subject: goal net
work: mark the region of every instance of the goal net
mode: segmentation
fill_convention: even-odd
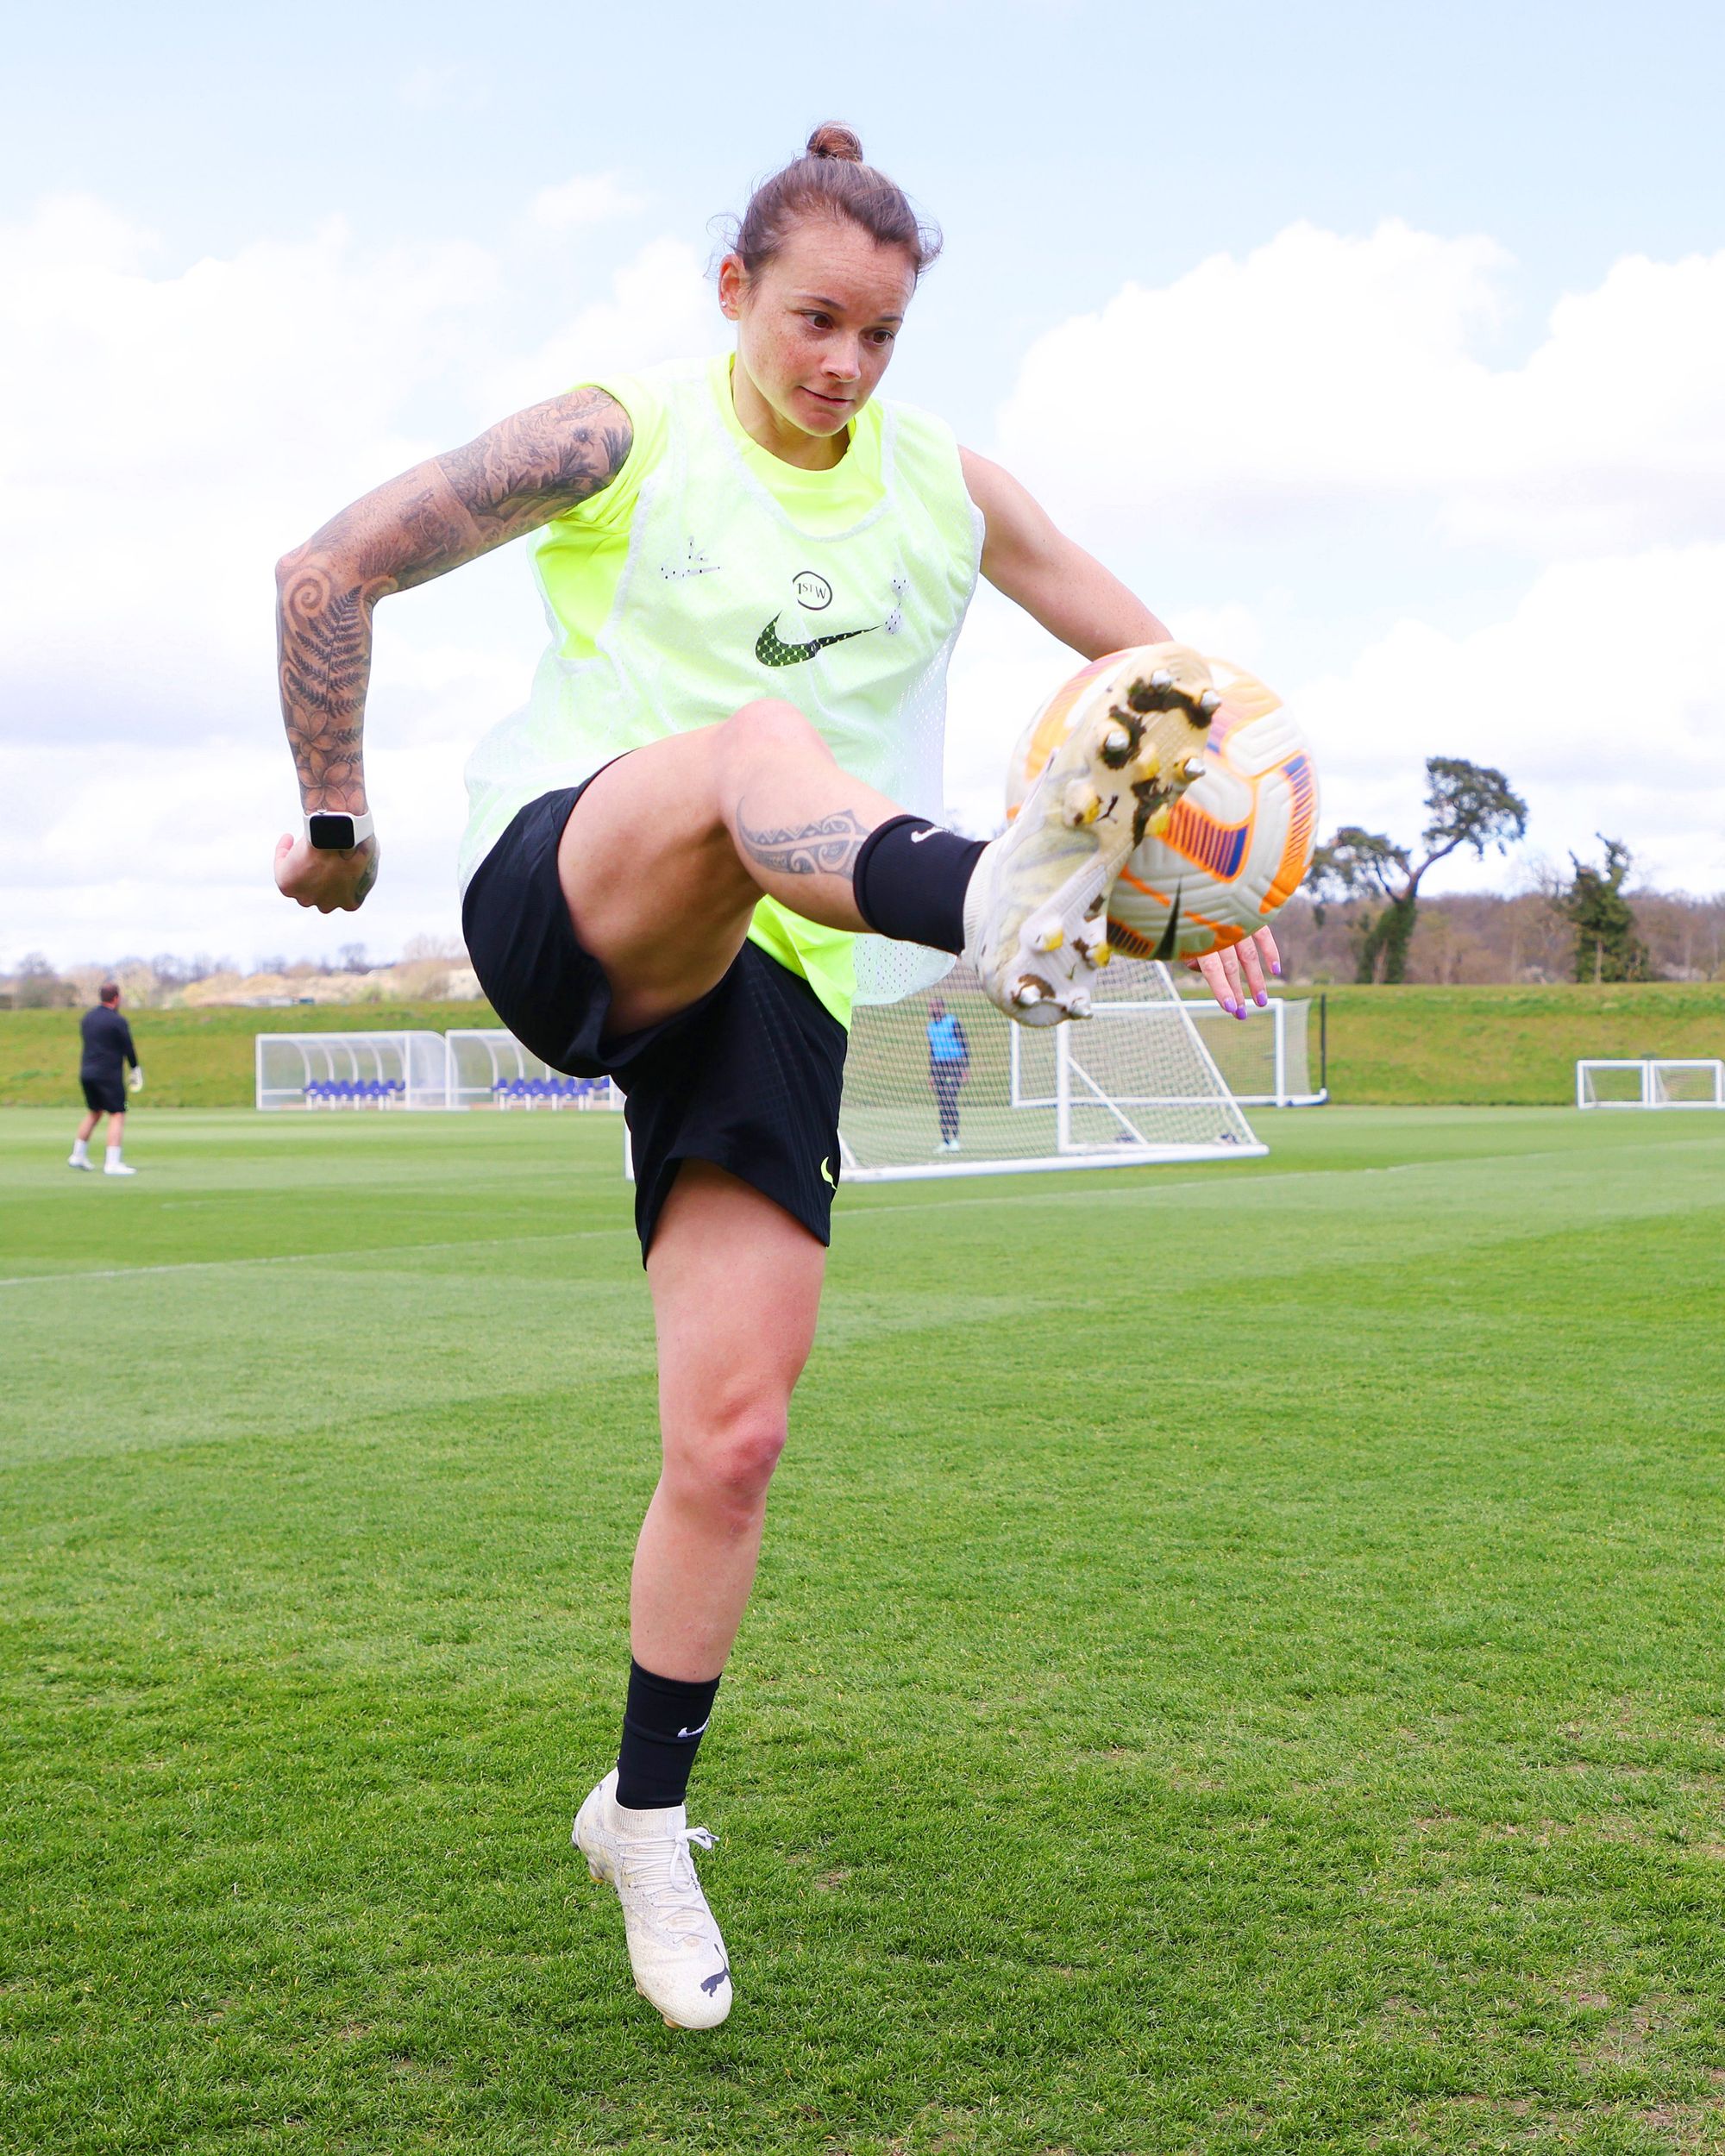
[[[1320,1042],[1314,1042],[1310,1000],[1273,998],[1266,1008],[1250,1007],[1245,1022],[1236,1019],[1207,996],[1188,998],[1185,1005],[1228,1088],[1240,1106],[1302,1106],[1321,1105],[1328,1100]]]
[[[482,1107],[621,1110],[622,1096],[607,1078],[577,1079],[555,1070],[504,1029],[451,1029],[447,1035],[449,1107],[462,1109]]]
[[[259,1034],[255,1038],[255,1098],[258,1109],[365,1108],[444,1109],[448,1105],[444,1037],[431,1031]]]
[[[1697,1058],[1648,1058],[1634,1059],[1584,1059],[1577,1062],[1577,1107],[1581,1108],[1725,1108],[1725,1060]]]
[[[894,1005],[859,1006],[854,1015],[839,1125],[844,1176],[854,1181],[1245,1157],[1265,1153],[1163,965],[1117,959],[1101,979],[1093,1018],[1039,1030],[1013,1025],[985,999],[973,973],[962,965],[937,987]]]

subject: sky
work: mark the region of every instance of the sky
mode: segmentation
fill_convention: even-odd
[[[1324,819],[1416,837],[1425,757],[1461,755],[1502,768],[1530,804],[1525,846],[1445,865],[1432,887],[1514,887],[1608,834],[1628,840],[1647,881],[1707,893],[1725,888],[1725,153],[1714,108],[1725,67],[1725,10],[1651,0],[1636,11],[1568,4],[1126,6],[1102,0],[886,0],[810,22],[748,1],[638,9],[303,4],[284,16],[178,7],[42,11],[8,28],[0,191],[0,962],[110,962],[125,954],[307,958],[455,931],[461,763],[481,733],[522,703],[545,631],[520,544],[380,608],[367,758],[384,872],[362,913],[323,918],[278,898],[268,864],[298,805],[273,697],[273,561],[382,477],[583,376],[719,348],[726,338],[706,273],[728,213],[823,120],[842,120],[946,233],[885,382],[1014,472],[1182,636],[1271,680],[1309,734],[1324,780]],[[946,791],[956,818],[992,830],[1009,747],[1070,655],[986,590],[962,639],[952,681]]]

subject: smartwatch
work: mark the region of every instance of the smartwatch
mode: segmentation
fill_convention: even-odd
[[[310,846],[317,850],[349,851],[374,833],[373,818],[368,812],[357,814],[343,812],[322,811],[307,813],[304,819],[305,835]]]

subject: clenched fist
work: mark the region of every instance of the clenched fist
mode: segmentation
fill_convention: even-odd
[[[341,851],[314,849],[304,836],[283,835],[277,843],[273,868],[279,889],[302,906],[328,912],[358,910],[377,879],[380,849],[374,834],[354,848]]]

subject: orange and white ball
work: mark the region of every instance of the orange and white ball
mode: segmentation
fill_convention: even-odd
[[[1312,858],[1320,815],[1317,776],[1308,744],[1274,692],[1245,670],[1214,657],[1206,661],[1223,701],[1213,719],[1204,754],[1205,772],[1175,803],[1159,835],[1145,837],[1117,881],[1109,912],[1109,938],[1122,955],[1170,961],[1198,957],[1239,942],[1266,924],[1302,881]],[[1046,700],[1019,740],[1008,772],[1007,811],[1013,816],[1060,741],[1089,680],[1117,662],[1112,654],[1082,670]]]

